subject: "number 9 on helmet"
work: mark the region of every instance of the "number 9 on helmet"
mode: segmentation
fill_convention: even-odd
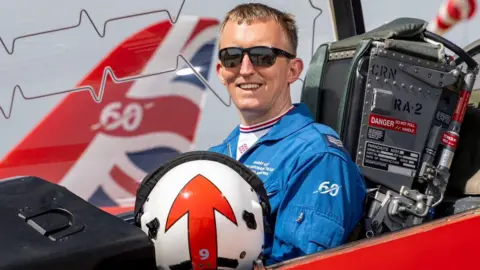
[[[144,178],[137,192],[134,215],[136,225],[149,235],[155,248],[157,266],[162,269],[252,269],[255,261],[262,259],[264,240],[264,230],[268,227],[264,218],[270,214],[270,206],[263,184],[256,174],[242,164],[227,156],[212,152],[195,151],[182,154],[153,171]]]

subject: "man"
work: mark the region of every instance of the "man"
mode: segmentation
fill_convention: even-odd
[[[274,232],[265,236],[265,256],[267,265],[334,247],[344,243],[361,218],[366,190],[363,179],[357,166],[353,163],[334,130],[328,127],[314,122],[306,106],[302,104],[292,104],[290,93],[290,85],[297,80],[303,69],[302,59],[296,58],[298,37],[295,22],[292,16],[261,4],[244,4],[236,7],[228,13],[222,25],[219,43],[219,61],[216,68],[220,81],[226,86],[239,113],[241,123],[225,140],[222,144],[211,148],[210,151],[222,153],[237,159],[259,175],[264,183],[272,208],[272,214],[268,221]]]

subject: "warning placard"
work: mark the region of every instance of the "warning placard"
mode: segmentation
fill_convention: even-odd
[[[417,152],[410,151],[381,144],[374,143],[370,142],[366,142],[364,155],[363,166],[369,167],[394,173],[400,174],[411,177],[415,176],[416,169],[418,165],[420,154]]]
[[[442,136],[442,140],[441,140],[444,144],[453,148],[456,148],[458,143],[458,135],[452,133],[444,132]]]
[[[384,140],[385,135],[385,131],[383,130],[369,127],[367,133],[367,138],[369,139],[383,142]]]
[[[410,133],[411,134],[416,134],[417,130],[417,125],[416,123],[403,120],[396,119],[379,115],[375,114],[371,114],[369,118],[369,125],[397,131]]]

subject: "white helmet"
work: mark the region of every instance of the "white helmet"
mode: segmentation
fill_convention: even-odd
[[[162,269],[252,269],[255,261],[262,259],[264,240],[265,218],[269,215],[270,207],[263,184],[256,174],[242,164],[227,156],[211,152],[195,151],[180,155],[149,174],[143,180],[137,192],[134,215],[136,223],[142,230],[148,234],[154,243],[157,266]]]

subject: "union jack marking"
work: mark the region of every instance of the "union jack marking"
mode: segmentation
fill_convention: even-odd
[[[248,149],[248,148],[247,144],[242,144],[244,145],[240,146],[239,150],[241,154],[245,153]]]

